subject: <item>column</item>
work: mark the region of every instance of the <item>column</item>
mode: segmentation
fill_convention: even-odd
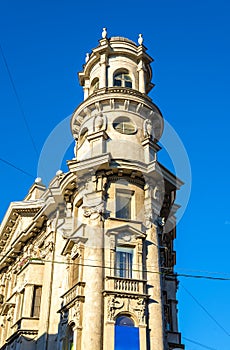
[[[146,89],[145,84],[146,86],[145,79],[145,67],[143,61],[141,60],[138,65],[139,81],[139,91],[143,93],[146,93]]]
[[[161,282],[160,265],[159,258],[158,235],[158,230],[156,221],[160,212],[160,203],[158,203],[153,199],[152,194],[154,187],[152,184],[147,184],[145,192],[145,206],[146,222],[148,228],[146,232],[147,236],[146,240],[147,246],[146,267],[147,271],[147,275],[148,287],[147,294],[150,295],[148,306],[149,339],[148,340],[150,344],[150,350],[164,350],[164,343],[163,320],[163,310],[161,290],[162,287]]]
[[[82,349],[102,349],[103,345],[103,295],[102,297],[104,272],[103,267],[103,223],[101,215],[104,207],[102,199],[102,194],[97,192],[92,192],[83,197],[83,201],[84,217],[88,219],[84,221],[86,222],[85,232],[85,237],[87,237],[87,241],[85,245],[84,256],[84,263],[83,280],[85,284],[84,292],[85,300],[83,308],[82,335]]]
[[[100,75],[99,84],[99,88],[105,88],[107,85],[107,58],[106,54],[101,54],[101,58],[100,65],[101,67],[100,72],[101,70]]]

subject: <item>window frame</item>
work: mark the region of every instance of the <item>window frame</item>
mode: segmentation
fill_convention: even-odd
[[[120,70],[120,71],[115,72],[113,76],[113,86],[115,87],[119,87],[132,88],[133,86],[133,82],[131,77],[128,71],[124,70]],[[120,84],[118,83],[119,81],[120,83]],[[132,86],[127,86],[130,85]]]
[[[134,198],[135,191],[129,189],[117,188],[116,187],[115,196],[115,216],[117,219],[126,220],[133,220],[135,215],[135,211]],[[118,200],[119,195],[123,195],[127,196],[128,200],[130,200],[126,203],[131,207],[127,210],[129,210],[129,215],[121,215],[118,213],[122,213],[122,209],[125,213],[125,208],[127,207],[123,206],[124,207],[120,208],[119,209]]]
[[[123,116],[119,116],[113,120],[113,124],[112,124],[115,131],[116,131],[119,133],[126,135],[132,135],[136,133],[137,132],[137,128],[135,124],[129,117]]]
[[[33,290],[32,302],[31,307],[31,311],[30,316],[34,318],[39,318],[40,316],[41,307],[42,291],[42,286],[40,285],[34,285]],[[41,294],[37,294],[37,291],[41,292],[39,293]]]
[[[117,246],[116,248],[115,257],[115,277],[122,278],[127,278],[132,279],[133,277],[133,269],[134,251],[134,247]]]

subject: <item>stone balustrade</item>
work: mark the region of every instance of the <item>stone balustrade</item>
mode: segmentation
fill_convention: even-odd
[[[144,294],[145,292],[145,286],[146,282],[142,280],[132,279],[123,278],[117,277],[111,277],[107,276],[105,280],[105,289],[110,291],[121,292],[139,294]]]
[[[85,283],[83,282],[79,282],[76,284],[70,289],[62,296],[63,300],[63,306],[65,306],[69,304],[74,301],[77,297],[83,297],[84,295],[84,289]]]

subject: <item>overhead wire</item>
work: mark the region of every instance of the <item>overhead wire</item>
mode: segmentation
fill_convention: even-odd
[[[196,303],[209,317],[209,318],[213,320],[213,321],[226,335],[230,337],[230,333],[217,321],[215,317],[210,314],[210,313],[197,299],[182,283],[181,285],[182,287],[187,293]]]
[[[0,158],[0,161],[8,165],[21,172],[30,177],[34,178],[34,175],[33,175],[22,169],[16,166],[10,162],[2,158]]]
[[[217,350],[219,349],[208,346],[196,341],[190,339],[186,337],[182,336],[182,340],[183,339],[196,345],[200,345],[198,346],[202,347],[206,349],[213,350]]]
[[[175,272],[157,271],[147,270],[137,269],[133,268],[132,270],[133,272],[158,274],[166,276],[184,277],[188,278],[207,279],[222,281],[230,281],[230,278],[220,277],[214,277],[202,275],[182,274]],[[109,266],[98,264],[83,263],[77,262],[71,262],[61,261],[49,259],[49,260],[41,258],[33,259],[35,258],[29,258],[28,261],[39,260],[43,262],[55,263],[59,264],[70,265],[83,266],[95,268],[111,269],[115,269]],[[5,254],[0,254],[0,257],[4,258],[5,257],[10,253],[8,252]],[[89,259],[88,257],[87,261],[92,261],[96,262],[97,260],[98,262],[101,260],[93,259]],[[108,260],[107,263],[109,263]]]
[[[22,117],[26,128],[32,144],[37,157],[38,159],[39,155],[39,154],[34,140],[28,123],[27,120],[23,107],[23,106],[19,97],[13,77],[10,70],[9,65],[8,63],[2,47],[0,43],[0,49],[1,55],[7,71],[11,85],[17,101],[21,114]]]

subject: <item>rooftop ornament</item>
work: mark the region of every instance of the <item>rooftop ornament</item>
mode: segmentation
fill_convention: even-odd
[[[86,64],[89,60],[89,53],[86,53],[85,62]]]
[[[141,34],[139,34],[138,40],[138,44],[141,45],[143,44],[144,38],[143,40],[143,35]]]
[[[103,28],[102,34],[102,38],[105,39],[107,36],[107,28]]]

